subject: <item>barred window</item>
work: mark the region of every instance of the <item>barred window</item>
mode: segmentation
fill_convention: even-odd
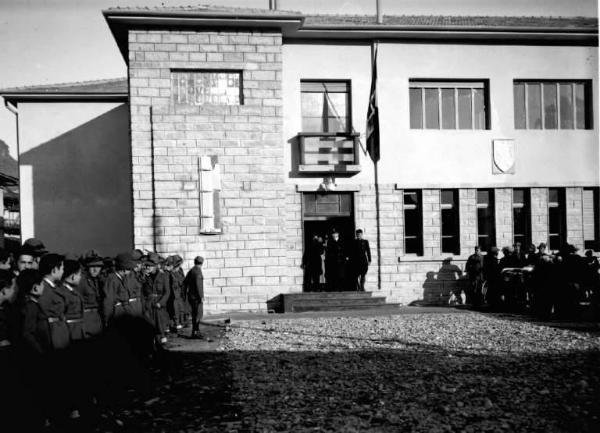
[[[420,190],[404,190],[403,194],[404,214],[404,230],[405,252],[407,254],[412,254],[423,255],[423,228],[422,205],[422,194]]]
[[[460,255],[460,236],[459,221],[458,190],[454,189],[447,190],[441,190],[441,253],[451,253],[456,255]]]
[[[171,72],[171,90],[173,104],[202,105],[242,105],[242,75],[241,71],[203,71],[175,70]]]
[[[410,129],[488,129],[487,98],[487,89],[486,82],[480,81],[449,82],[441,81],[423,81],[411,80],[409,84],[410,118]]]
[[[515,80],[513,85],[514,99],[514,120],[516,129],[592,129],[592,105],[591,80],[574,81],[556,80],[540,80],[536,81],[524,80]]]

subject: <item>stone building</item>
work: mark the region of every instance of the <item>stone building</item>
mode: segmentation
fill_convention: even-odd
[[[115,8],[103,12],[128,67],[126,93],[114,90],[123,87],[123,81],[91,83],[97,93],[85,91],[86,85],[10,89],[2,92],[6,102],[19,109],[19,140],[44,119],[27,121],[25,114],[41,103],[59,104],[108,104],[119,112],[118,153],[126,156],[127,168],[110,157],[96,158],[94,168],[117,180],[112,205],[125,214],[119,227],[124,234],[96,230],[98,238],[132,242],[135,247],[183,255],[188,265],[198,253],[206,257],[207,312],[266,309],[266,301],[281,293],[303,291],[302,254],[312,234],[326,234],[335,226],[348,241],[357,227],[363,228],[373,250],[373,262],[367,276],[367,288],[387,297],[388,302],[440,301],[456,282],[453,271],[461,267],[474,248],[547,242],[552,250],[567,242],[599,251],[598,50],[598,20],[585,18],[386,16],[382,25],[365,16],[309,16],[295,12],[222,8]],[[375,165],[363,149],[375,45],[377,49],[377,92],[379,112],[381,160]],[[39,235],[58,220],[31,221],[27,233]],[[50,246],[69,249],[68,238]],[[118,101],[103,99],[101,94],[119,96]],[[35,196],[29,202],[33,213],[37,205]],[[35,189],[35,163],[30,181]],[[103,186],[93,182],[88,193]],[[128,132],[121,126],[126,115]]]

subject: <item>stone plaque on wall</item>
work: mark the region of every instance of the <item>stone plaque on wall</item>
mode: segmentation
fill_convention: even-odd
[[[492,142],[492,174],[515,174],[516,156],[515,142],[514,139],[494,139]]]

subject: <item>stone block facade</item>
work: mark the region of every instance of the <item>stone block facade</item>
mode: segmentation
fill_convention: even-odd
[[[281,167],[283,166],[281,88],[281,34],[262,32],[236,32],[150,31],[134,30],[129,33],[129,69],[134,207],[134,241],[137,248],[154,249],[163,254],[181,253],[188,268],[197,254],[205,257],[206,312],[266,309],[266,301],[292,285],[289,262],[296,257],[289,253],[285,235],[289,221],[285,212],[287,195]],[[243,105],[179,105],[174,103],[171,94],[171,75],[173,70],[242,71]],[[200,233],[199,158],[204,156],[216,157],[221,168],[220,204],[222,234],[204,235]]]

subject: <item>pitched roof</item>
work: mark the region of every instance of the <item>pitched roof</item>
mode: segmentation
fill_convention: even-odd
[[[124,94],[128,94],[128,84],[126,78],[109,79],[51,84],[44,85],[24,86],[4,89],[0,89],[0,95],[23,94],[86,94],[105,93]]]
[[[229,15],[234,14],[246,16],[267,15],[277,16],[298,15],[302,14],[297,11],[280,10],[280,9],[275,10],[258,8],[231,7],[215,5],[189,5],[187,6],[156,6],[152,7],[144,6],[120,7],[111,7],[107,9],[108,12],[141,13],[147,12],[152,13],[177,14],[185,14],[194,15],[204,13],[221,13]]]

